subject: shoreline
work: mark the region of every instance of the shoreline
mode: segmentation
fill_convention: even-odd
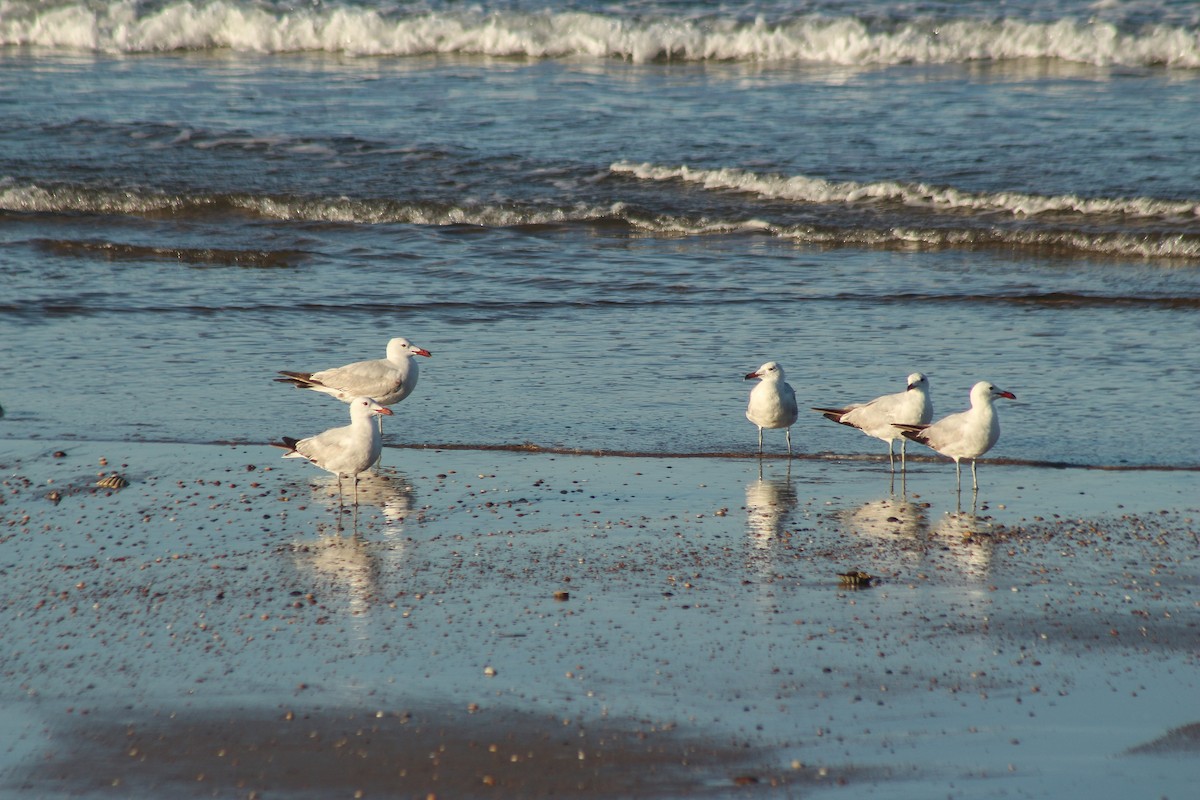
[[[761,454],[751,451],[654,451],[573,447],[565,445],[543,445],[528,441],[520,443],[395,443],[384,440],[383,451],[431,453],[446,452],[508,453],[537,455],[635,459],[709,459],[762,462],[811,462],[883,465],[888,464],[888,456],[880,453],[822,451],[792,453],[769,451]],[[1161,472],[1200,473],[1200,464],[1140,464],[1084,463],[996,456],[977,459],[980,466],[1028,467],[1036,469],[1117,472]],[[203,447],[268,448],[276,445],[269,441],[225,440],[214,441],[126,439],[99,440],[90,438],[59,438],[60,443],[121,446],[126,444],[143,445]],[[922,452],[908,455],[907,460],[916,464],[954,466],[952,459],[921,448]],[[17,438],[0,441],[13,445],[19,450],[27,450],[29,446],[47,440]],[[47,443],[45,447],[60,447]],[[969,470],[969,460],[963,466]]]
[[[1128,790],[1183,797],[1195,776],[1186,757],[1173,762],[1135,750],[1200,720],[1195,647],[1200,590],[1197,477],[1193,472],[1055,471],[1022,466],[980,465],[981,495],[973,514],[956,508],[951,463],[921,463],[907,475],[907,492],[890,491],[886,460],[829,467],[819,460],[669,459],[475,450],[386,448],[380,476],[362,481],[358,513],[338,517],[331,475],[277,459],[265,446],[9,441],[3,449],[2,572],[11,592],[2,617],[8,684],[0,709],[10,746],[0,763],[0,785],[41,797],[123,795],[327,796],[333,791],[474,797],[505,788],[522,796],[639,797],[727,796],[745,790],[776,798],[848,785],[866,795],[988,797],[1001,785],[1019,793]],[[278,728],[288,712],[311,719],[302,737]],[[838,576],[854,569],[876,577],[869,588],[846,586]],[[130,482],[120,490],[99,489],[94,481],[116,470]],[[62,756],[90,741],[93,755],[77,764]],[[214,758],[223,741],[242,768]],[[434,752],[445,753],[439,778],[427,768]],[[290,784],[284,764],[305,764]]]

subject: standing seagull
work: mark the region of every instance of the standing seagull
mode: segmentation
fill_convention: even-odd
[[[288,451],[283,458],[304,458],[320,468],[337,475],[340,497],[342,477],[347,476],[354,478],[355,503],[357,507],[357,494],[358,474],[366,470],[379,457],[381,450],[381,435],[369,417],[373,415],[393,415],[390,410],[369,397],[357,397],[349,400],[351,422],[348,426],[330,429],[314,436],[298,440],[290,437],[283,437],[282,443],[271,443]]]
[[[843,408],[812,408],[832,421],[856,428],[868,435],[889,443],[889,463],[894,473],[894,441],[900,439],[902,447],[902,471],[906,469],[906,439],[895,424],[922,425],[927,424],[932,420],[933,408],[928,392],[928,378],[922,373],[916,372],[908,375],[906,391],[882,396],[865,403],[849,405]]]
[[[895,425],[905,437],[923,443],[940,453],[954,459],[956,465],[957,487],[961,492],[961,458],[971,458],[973,490],[977,492],[976,459],[986,453],[998,441],[1000,434],[999,418],[993,403],[995,398],[1016,399],[1014,394],[1000,389],[988,381],[980,381],[974,385],[970,393],[971,406],[968,410],[947,416],[930,425]]]
[[[420,369],[414,356],[431,357],[430,352],[413,344],[401,336],[389,340],[385,359],[367,360],[312,373],[281,371],[282,378],[276,378],[277,382],[290,383],[298,388],[309,389],[330,395],[344,402],[349,402],[359,397],[371,397],[382,406],[390,406],[403,400],[416,388]]]
[[[764,364],[755,371],[746,375],[745,380],[761,379],[750,393],[746,417],[759,428],[759,452],[762,453],[764,428],[785,428],[789,456],[791,455],[790,426],[795,423],[798,417],[798,408],[794,390],[784,379],[784,369],[776,362],[772,361]]]

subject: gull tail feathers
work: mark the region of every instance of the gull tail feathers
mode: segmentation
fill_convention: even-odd
[[[906,424],[892,423],[893,427],[899,430],[902,435],[906,438],[918,442],[925,443],[927,437],[925,432],[928,425],[922,424]]]
[[[844,421],[843,416],[852,409],[846,408],[840,409],[812,407],[812,410],[822,414],[825,418],[837,423],[852,427],[856,427],[852,423]]]
[[[292,437],[283,436],[281,442],[271,442],[269,445],[289,451],[282,456],[285,458],[299,455],[296,449],[296,447],[300,440]]]
[[[321,386],[320,382],[312,380],[312,373],[280,371],[280,374],[286,377],[273,379],[275,382],[288,383],[301,389]]]

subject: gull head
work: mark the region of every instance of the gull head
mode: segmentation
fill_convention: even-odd
[[[745,380],[757,379],[782,381],[784,378],[784,371],[781,365],[773,361],[765,363],[755,371],[745,375]]]
[[[389,360],[395,361],[417,355],[427,357],[431,357],[431,352],[412,343],[404,337],[396,337],[389,341],[387,349],[387,356]]]

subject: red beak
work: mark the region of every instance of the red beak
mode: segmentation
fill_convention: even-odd
[[[759,372],[752,372],[745,375],[744,380],[748,380],[753,379],[759,377]]]
[[[426,357],[431,357],[431,353],[429,351],[422,348],[416,348],[411,351],[414,355],[418,355]]]
[[[380,407],[375,413],[383,415],[393,415],[393,412],[389,408],[385,407]]]
[[[1013,393],[1006,391],[1002,391],[997,395],[1000,397],[1010,399],[1017,399]]]

